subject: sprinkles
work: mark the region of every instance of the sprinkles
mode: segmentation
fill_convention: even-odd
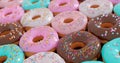
[[[77,63],[81,63],[83,61],[90,59],[94,59],[96,55],[97,55],[100,50],[101,47],[100,44],[99,40],[94,36],[90,33],[89,32],[85,32],[81,31],[79,32],[75,32],[66,36],[59,40],[58,46],[57,49],[58,54],[62,57],[69,63],[70,62]],[[82,42],[86,44],[86,46],[81,48],[82,49],[76,49],[78,50],[74,49],[74,45],[72,49],[72,46],[73,44],[77,42],[76,41],[77,41],[79,45],[79,42]],[[77,46],[76,44],[75,46]]]
[[[88,31],[94,34],[100,38],[106,40],[110,40],[115,38],[120,37],[120,17],[117,16],[113,14],[104,14],[102,15],[97,17],[88,22]]]
[[[18,23],[16,21],[16,23],[2,24],[0,24],[0,45],[6,44],[10,44],[19,40],[23,33],[23,31],[22,26]],[[2,33],[5,32],[6,31],[6,33]]]

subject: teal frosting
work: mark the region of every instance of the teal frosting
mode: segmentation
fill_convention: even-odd
[[[84,63],[104,63],[100,61],[83,61],[85,62],[81,62]]]
[[[115,38],[117,39],[114,39],[108,42],[103,46],[102,51],[102,56],[105,62],[106,63],[120,63],[120,53],[119,55],[120,49],[120,38]]]
[[[120,16],[120,3],[114,6],[114,13],[119,16]]]
[[[0,56],[6,56],[7,58],[7,60],[3,63],[23,63],[24,59],[24,54],[22,50],[16,45],[12,44],[7,44],[9,45],[4,45],[0,46]]]
[[[28,10],[38,8],[47,8],[50,2],[50,0],[23,0],[22,4],[22,8],[23,6],[24,10]]]

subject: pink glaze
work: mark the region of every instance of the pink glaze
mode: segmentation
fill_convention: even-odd
[[[13,5],[20,5],[22,2],[22,0],[0,0],[0,7],[5,7]]]
[[[114,4],[120,3],[120,0],[109,0]]]
[[[25,33],[24,34],[21,38],[19,43],[20,47],[24,50],[22,51],[29,52],[37,53],[40,52],[44,52],[49,51],[57,46],[59,38],[58,39],[58,35],[56,31],[52,28],[48,26],[40,26],[42,27],[33,28]],[[43,40],[40,41],[35,43],[34,41],[33,43],[33,39],[38,36],[43,36],[44,37]]]
[[[23,11],[22,7],[18,6],[9,6],[11,7],[6,7],[0,10],[0,23],[6,24],[7,23],[15,22],[19,20],[20,20],[24,13],[24,9]]]
[[[49,9],[53,12],[59,12],[70,11],[77,10],[79,5],[79,4],[78,0],[52,0],[49,6]],[[66,5],[62,6],[59,5],[63,3],[68,3]]]
[[[65,35],[69,34],[73,32],[79,31],[80,30],[84,30],[86,26],[87,22],[87,17],[83,14],[77,11],[69,11],[61,13],[56,16],[54,16],[56,17],[52,19],[52,27],[59,33]],[[73,21],[69,23],[64,23],[64,19],[65,20],[70,18],[71,19],[73,19]]]

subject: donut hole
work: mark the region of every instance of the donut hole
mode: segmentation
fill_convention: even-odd
[[[75,42],[71,44],[71,48],[75,50],[78,50],[84,47],[86,45],[82,42]]]
[[[0,63],[4,63],[7,59],[7,57],[5,56],[1,56],[0,59]]]
[[[0,9],[3,9],[5,7],[0,7]]]
[[[114,24],[110,23],[102,23],[101,26],[103,28],[110,28],[114,26]]]
[[[38,36],[34,38],[33,41],[35,43],[42,41],[44,38],[43,36]]]
[[[9,12],[4,15],[6,16],[13,14],[11,13],[13,12]]]
[[[85,0],[78,0],[79,3],[83,2]]]
[[[10,33],[10,30],[5,30],[7,31],[3,31],[1,34],[0,32],[0,36],[6,35]]]
[[[58,5],[60,6],[64,6],[68,3],[65,2],[60,4]]]
[[[98,8],[100,6],[98,5],[91,5],[90,8]]]
[[[70,23],[74,20],[70,18],[66,19],[65,18],[64,23]]]
[[[31,0],[32,4],[34,4],[40,1],[38,0]]]
[[[33,17],[32,20],[35,20],[41,17],[40,15],[37,15]]]

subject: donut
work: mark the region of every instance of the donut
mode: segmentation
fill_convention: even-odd
[[[119,50],[120,52],[120,45],[119,47],[120,43],[120,38],[116,38],[106,43],[102,48],[102,56],[105,63],[120,63],[120,57],[119,52],[120,54]]]
[[[58,13],[68,11],[74,11],[78,9],[79,4],[78,0],[52,0],[50,3],[48,8],[54,13]]]
[[[90,18],[93,18],[103,14],[107,14],[111,13],[113,9],[113,5],[110,1],[106,0],[86,0],[82,2],[79,6],[79,8],[80,12],[81,12]]]
[[[24,50],[22,51],[25,51],[27,56],[30,56],[35,53],[42,52],[53,51],[53,49],[55,49],[58,43],[58,39],[59,40],[57,32],[52,28],[48,26],[43,26],[39,27],[33,28],[29,30],[25,33],[24,34],[21,38],[19,43],[20,47]]]
[[[22,6],[24,9],[25,10],[29,10],[37,8],[47,8],[50,2],[50,0],[23,0],[22,5]]]
[[[4,45],[0,46],[0,56],[6,56],[7,57],[6,61],[2,62],[5,63],[23,63],[24,61],[24,54],[22,50],[16,45],[12,44],[6,44],[8,45]]]
[[[84,63],[104,63],[100,61],[83,61],[85,62],[81,62]]]
[[[24,28],[25,27],[35,27],[47,25],[51,23],[51,19],[53,18],[53,14],[52,13],[49,9],[45,8],[40,9],[39,7],[39,9],[35,9],[31,10],[23,15],[22,19],[20,20],[22,21],[20,21]]]
[[[69,34],[76,31],[83,30],[84,30],[87,24],[87,17],[83,14],[78,11],[65,11],[67,12],[63,12],[54,17],[51,21],[53,22],[51,24],[54,29],[62,36]]]
[[[65,61],[57,54],[53,52],[40,52],[24,60],[24,63],[65,63]]]
[[[17,23],[16,21],[16,23],[2,24],[0,24],[0,45],[6,44],[10,44],[15,42],[19,40],[23,33],[23,30],[21,25],[19,24],[21,23]]]
[[[22,0],[0,0],[0,8],[3,8],[9,6],[16,5],[20,5],[22,2]]]
[[[90,33],[85,31],[78,31],[80,32],[75,32],[65,36],[58,41],[57,52],[57,53],[69,63],[81,63],[83,61],[92,60],[99,54],[101,47],[100,40],[96,37]]]
[[[111,40],[115,38],[120,37],[120,17],[117,16],[113,14],[104,14],[102,15],[92,19],[88,22],[88,31],[92,33],[100,38],[104,40]]]
[[[114,7],[114,13],[118,16],[120,16],[120,2],[118,5],[117,3]]]
[[[24,9],[23,11],[22,7],[18,6],[8,6],[10,7],[6,7],[0,10],[0,23],[2,23],[3,24],[16,22],[20,20],[24,13]]]
[[[116,4],[120,3],[120,0],[108,0],[110,1],[114,4]]]

